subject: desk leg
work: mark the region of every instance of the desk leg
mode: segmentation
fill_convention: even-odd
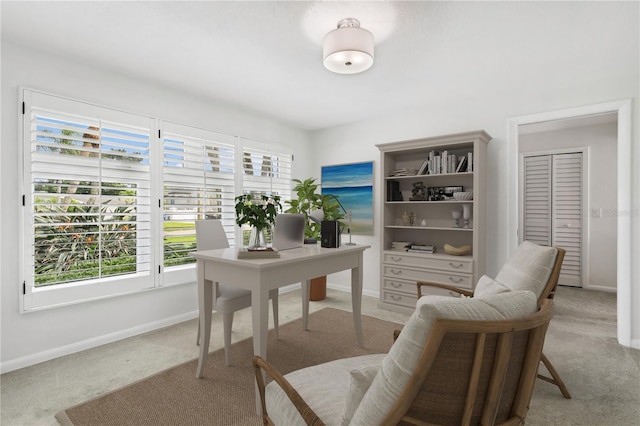
[[[199,310],[199,316],[201,336],[198,365],[196,373],[196,378],[201,378],[203,374],[205,360],[208,354],[208,350],[210,341],[211,323],[213,296],[212,291],[213,283],[210,281],[205,281],[205,262],[201,260],[197,260],[197,267],[198,302]]]
[[[310,286],[311,280],[306,280],[301,283],[302,310],[303,318],[302,316],[303,330],[308,330],[309,301]]]
[[[268,296],[269,292],[263,289],[261,285],[258,285],[258,288],[251,291],[252,303],[252,319],[253,341],[254,355],[260,356],[266,360],[267,358],[267,344],[269,300]],[[262,410],[259,391],[256,381],[255,388],[256,413],[262,416]]]
[[[360,347],[364,347],[361,319],[361,305],[363,281],[363,255],[360,251],[358,258],[358,265],[356,268],[352,268],[351,273],[351,284],[352,306],[354,324],[357,340]]]

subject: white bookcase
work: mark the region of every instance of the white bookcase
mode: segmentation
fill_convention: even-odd
[[[417,297],[416,281],[430,281],[473,289],[479,277],[485,273],[486,193],[486,159],[487,145],[491,138],[485,131],[470,132],[381,144],[377,145],[381,155],[381,173],[379,185],[379,198],[383,204],[379,233],[381,240],[381,308],[407,312],[414,310]],[[434,253],[412,252],[392,249],[394,242],[409,242],[419,245],[436,247]],[[469,255],[456,256],[445,253],[444,244],[456,247],[467,245],[473,247]],[[460,227],[455,227],[455,220],[452,215],[453,209],[462,212],[465,204],[467,211],[471,212],[468,227],[464,227],[464,218],[460,219]],[[447,194],[460,187],[465,192],[473,192],[472,200],[452,200]],[[434,160],[429,163],[431,169],[429,174],[415,174],[414,169],[419,171],[430,156],[434,158],[441,157],[437,167]],[[467,163],[471,156],[472,166],[468,169],[465,163],[459,169],[460,161],[464,156]],[[413,194],[412,189],[423,184],[425,191],[423,201],[421,190]],[[429,294],[446,294],[450,292],[432,292]],[[441,160],[446,152],[448,160]]]

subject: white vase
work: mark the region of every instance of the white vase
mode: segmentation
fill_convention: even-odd
[[[470,228],[470,220],[472,216],[472,204],[463,204],[463,212],[464,224],[464,228]]]
[[[455,218],[455,228],[459,228],[460,226],[460,218],[462,217],[462,213],[460,210],[456,209],[455,208],[452,212],[452,216],[454,220]]]

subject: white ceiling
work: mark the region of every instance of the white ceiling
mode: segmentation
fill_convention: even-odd
[[[605,53],[616,34],[601,33],[588,44],[575,35],[596,31],[592,23],[599,11],[589,3],[559,2],[342,2],[271,1],[249,2],[180,1],[162,2],[133,1],[117,2],[22,2],[1,1],[2,37],[17,44],[53,52],[56,56],[109,69],[116,73],[153,82],[200,97],[262,114],[302,129],[315,130],[436,104],[444,99],[464,99],[470,96],[499,96],[502,92],[520,89],[523,84],[543,84],[550,73],[562,73],[563,66],[589,68],[589,50],[598,49]],[[362,26],[373,33],[376,41],[375,63],[370,70],[358,75],[338,75],[325,70],[322,64],[322,39],[342,18],[358,18]]]

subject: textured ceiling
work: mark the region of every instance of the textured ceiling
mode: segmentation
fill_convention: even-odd
[[[578,35],[592,30],[599,13],[597,5],[569,2],[310,2],[303,1],[219,2],[152,2],[142,1],[108,2],[19,2],[1,1],[2,37],[21,45],[54,51],[57,56],[98,66],[120,74],[150,81],[203,98],[225,103],[275,118],[284,123],[307,130],[320,129],[439,103],[446,98],[463,100],[469,96],[496,96],[505,91],[519,90],[525,81],[532,85],[543,84],[548,76],[561,77],[563,70],[590,66],[587,51],[599,50],[606,56],[607,47],[619,34],[602,33],[587,47]],[[346,17],[359,18],[362,26],[373,33],[376,41],[375,63],[370,70],[358,75],[337,75],[322,67],[322,37]]]

